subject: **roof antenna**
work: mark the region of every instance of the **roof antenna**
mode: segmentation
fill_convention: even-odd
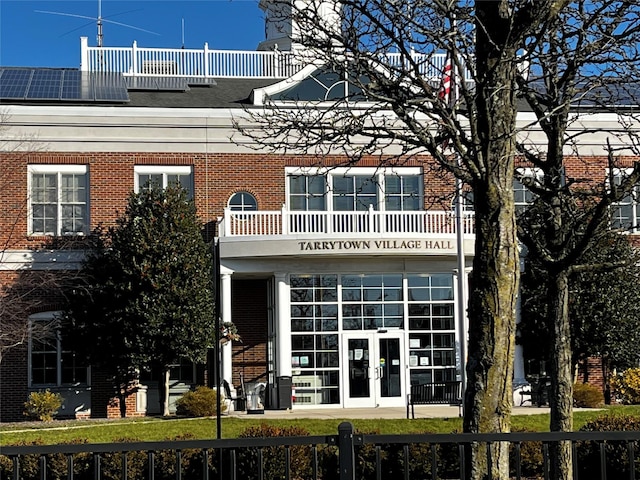
[[[184,49],[185,47],[185,25],[184,16],[182,19],[182,47],[180,48]]]
[[[160,35],[158,33],[123,23],[105,19],[102,16],[102,7],[101,9],[102,0],[98,0],[98,17],[93,17],[75,14],[51,11],[35,10],[35,12],[40,13],[58,15],[93,20],[97,22],[97,43],[98,47],[103,47],[103,23],[109,23],[156,35]],[[129,12],[122,12],[114,15],[118,15]]]

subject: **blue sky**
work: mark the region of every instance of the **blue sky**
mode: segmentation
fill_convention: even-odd
[[[142,47],[180,48],[182,44],[184,19],[184,48],[202,48],[207,41],[210,49],[255,50],[259,42],[264,39],[264,16],[256,0],[101,0],[104,46],[131,46],[134,40]],[[87,36],[91,47],[97,44],[97,21],[99,0],[0,0],[0,66],[57,67],[78,67],[80,60],[80,36]],[[155,33],[150,33],[110,23],[108,20],[125,24]],[[67,15],[39,13],[38,10],[62,13]]]

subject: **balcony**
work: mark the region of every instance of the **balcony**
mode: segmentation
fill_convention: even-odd
[[[287,236],[320,238],[337,237],[352,237],[356,235],[360,238],[408,237],[419,236],[449,237],[453,239],[456,235],[456,219],[453,212],[445,211],[378,211],[371,208],[365,211],[290,211],[285,207],[278,211],[251,211],[241,212],[225,209],[224,216],[219,223],[219,237],[280,237]],[[462,220],[463,236],[474,235],[474,213],[467,212]]]
[[[219,50],[209,49],[207,42],[202,49],[162,48],[140,48],[135,41],[130,47],[89,47],[87,37],[81,37],[81,71],[121,73],[126,76],[137,77],[153,76],[174,77],[193,79],[222,78],[251,78],[282,79],[290,77],[306,66],[301,60],[301,56],[288,51],[253,51]],[[446,58],[445,52],[428,55],[414,52],[410,59],[418,64],[420,73],[431,81],[440,82]],[[393,69],[408,68],[406,58],[397,53],[387,53],[381,61]],[[466,81],[473,80],[468,70],[465,74]]]

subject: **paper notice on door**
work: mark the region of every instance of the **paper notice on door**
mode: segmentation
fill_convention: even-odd
[[[363,349],[355,349],[354,352],[354,360],[358,361],[363,359],[364,351]]]

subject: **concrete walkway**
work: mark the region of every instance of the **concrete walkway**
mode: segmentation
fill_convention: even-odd
[[[336,408],[296,408],[288,410],[265,410],[258,414],[243,412],[231,412],[230,416],[241,418],[256,419],[262,418],[267,419],[298,419],[303,418],[326,419],[406,419],[406,407],[385,407],[383,408],[352,408],[348,409]],[[415,418],[455,418],[459,416],[459,410],[457,406],[421,405],[415,407]],[[549,407],[514,407],[512,415],[526,415],[549,414]]]

